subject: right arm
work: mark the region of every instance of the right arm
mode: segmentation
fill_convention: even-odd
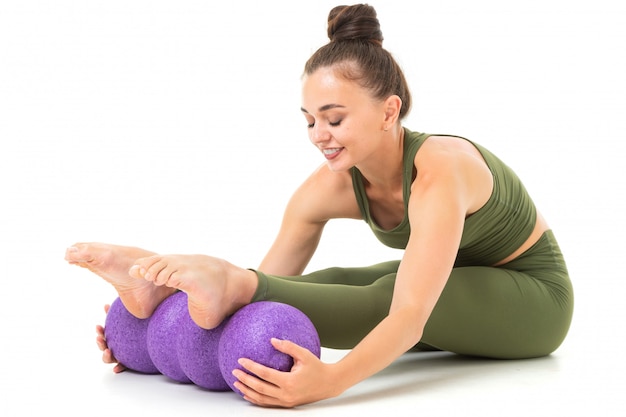
[[[287,205],[279,232],[273,244],[260,265],[258,269],[265,273],[277,275],[293,276],[302,274],[316,250],[326,223],[333,218],[348,218],[361,219],[361,214],[357,204],[352,184],[352,180],[349,172],[333,172],[324,164],[313,173],[294,193]]]
[[[317,247],[325,225],[330,218],[362,218],[354,194],[350,173],[333,173],[324,165],[315,171],[295,192],[287,205],[279,232],[273,244],[260,265],[258,269],[264,273],[289,276],[299,275],[303,272],[314,253]],[[102,353],[103,362],[116,364],[113,371],[117,373],[126,369],[123,365],[119,364],[108,347],[104,335],[104,327],[97,325],[97,344]],[[107,305],[104,312],[108,312],[109,306]]]

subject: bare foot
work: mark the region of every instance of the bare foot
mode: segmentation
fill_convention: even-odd
[[[252,271],[237,267],[224,260],[203,255],[175,255],[161,256],[157,255],[137,260],[130,270],[130,276],[137,278],[141,278],[155,285],[176,288],[188,294],[188,305],[190,316],[198,326],[207,329],[215,328],[228,316],[250,302],[257,286],[257,275]]]
[[[154,255],[154,253],[140,248],[121,246],[99,243],[78,243],[66,250],[65,260],[72,264],[80,266],[87,269],[101,277],[114,286],[121,300],[128,311],[135,316],[142,319],[149,317],[160,302],[173,293],[174,289],[163,287],[158,287],[145,280],[139,280],[130,276],[129,271],[136,259]]]

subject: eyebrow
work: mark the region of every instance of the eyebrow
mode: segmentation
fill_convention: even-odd
[[[345,108],[345,106],[337,104],[327,104],[323,106],[321,106],[318,110],[318,112],[323,112],[331,109],[338,108]],[[308,114],[309,113],[305,108],[301,107],[301,111]]]

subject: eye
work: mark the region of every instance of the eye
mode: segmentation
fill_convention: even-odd
[[[335,122],[330,122],[329,120],[329,125],[332,127],[336,127],[340,125],[342,121],[341,119]]]

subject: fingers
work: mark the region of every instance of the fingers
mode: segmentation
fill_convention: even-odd
[[[266,379],[268,375],[274,372],[280,372],[275,370],[258,364],[249,360],[241,360],[240,362],[247,370],[256,369],[258,377],[247,373],[239,369],[234,369],[233,374],[238,380],[234,383],[234,387],[240,391],[246,400],[258,405],[265,406],[275,406],[279,405],[278,397],[280,394],[280,388]],[[275,375],[272,377],[275,379]]]
[[[248,382],[254,384],[260,379],[269,383],[274,386],[279,386],[283,385],[285,376],[289,374],[263,365],[246,358],[242,358],[237,361],[242,367],[254,375],[253,377],[247,373],[240,370],[233,371],[233,373],[240,381],[249,386]],[[314,355],[307,349],[287,340],[283,340],[272,338],[271,343],[277,350],[290,356],[294,359],[294,363],[303,361],[310,355]],[[260,386],[261,389],[268,389],[264,386]]]
[[[103,362],[108,364],[117,363],[110,349],[106,348],[103,351],[102,360]]]
[[[102,361],[106,364],[115,364],[113,371],[115,373],[119,373],[125,371],[127,368],[123,364],[119,363],[112,353],[110,349],[106,346],[106,342],[103,340],[98,342],[98,346],[102,351]]]
[[[288,340],[283,340],[275,338],[272,338],[271,341],[273,347],[277,350],[290,356],[294,359],[294,362],[299,362],[304,360],[311,355],[314,355],[309,350],[294,343]]]
[[[114,374],[115,373],[119,373],[124,372],[127,368],[121,364],[118,363],[113,369]]]
[[[96,330],[97,334],[96,338],[96,342],[98,347],[102,352],[102,361],[107,364],[116,364],[112,371],[115,373],[119,373],[124,371],[128,368],[118,362],[111,351],[108,347],[104,334],[104,327],[100,325],[96,325]],[[107,304],[106,308],[107,312],[109,307]]]
[[[127,368],[123,365],[118,362],[109,348],[106,342],[105,333],[105,328],[101,325],[96,325],[96,331],[97,335],[96,338],[96,342],[98,347],[102,352],[102,361],[107,364],[115,364],[113,371],[115,373],[119,373],[124,372]],[[110,304],[105,304],[104,307],[105,314],[107,314],[110,308]]]
[[[98,347],[101,351],[103,351],[108,348],[104,336],[104,329],[102,326],[98,325],[96,328],[97,332],[96,342]]]
[[[261,382],[265,381],[273,386],[279,386],[284,372],[271,368],[245,358],[241,358],[238,362],[239,364],[253,375],[237,369],[233,370],[233,375],[245,384],[249,386],[248,384],[257,385],[257,382]],[[259,386],[260,388],[264,388],[263,386]]]
[[[102,359],[104,363],[117,363],[117,362],[107,344],[104,334],[104,328],[98,324],[96,327],[97,334],[96,339],[96,343],[100,351],[102,351]]]

